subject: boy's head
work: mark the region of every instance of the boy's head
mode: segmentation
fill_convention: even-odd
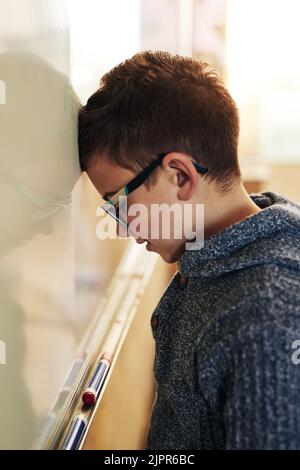
[[[107,196],[116,192],[138,174],[162,153],[168,152],[162,161],[143,183],[127,196],[127,209],[133,204],[142,204],[149,209],[149,237],[136,237],[138,242],[147,239],[150,243],[150,249],[159,253],[166,262],[176,261],[184,249],[185,239],[178,239],[172,235],[167,239],[163,237],[151,238],[151,208],[153,204],[205,204],[205,224],[210,218],[206,214],[210,202],[228,193],[241,176],[237,156],[239,129],[239,120],[237,107],[220,79],[206,64],[195,59],[158,51],[145,51],[137,54],[115,67],[102,77],[99,88],[79,111],[79,127],[78,138],[81,169],[87,172],[92,182],[100,194]],[[192,160],[209,169],[206,174],[200,174],[193,165]]]

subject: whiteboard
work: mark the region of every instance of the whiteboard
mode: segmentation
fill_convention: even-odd
[[[23,449],[34,448],[49,417],[49,412],[55,405],[57,413],[57,398],[62,387],[67,390],[83,362],[85,353],[80,348],[102,295],[123,251],[126,241],[122,240],[118,246],[115,240],[112,251],[108,242],[98,240],[96,236],[96,221],[97,194],[79,168],[77,146],[77,117],[80,101],[70,83],[68,16],[65,0],[28,0],[21,2],[14,0],[0,0],[0,199],[1,221],[0,244],[0,449]]]

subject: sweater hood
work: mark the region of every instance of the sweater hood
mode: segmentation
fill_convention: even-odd
[[[205,240],[203,248],[196,250],[185,250],[178,260],[178,270],[184,277],[218,277],[224,274],[262,264],[273,264],[300,271],[300,252],[299,248],[300,230],[300,205],[279,194],[269,191],[258,193],[250,194],[251,198],[262,210],[243,220],[228,227]]]

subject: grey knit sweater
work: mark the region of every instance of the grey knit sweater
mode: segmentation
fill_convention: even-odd
[[[156,381],[156,394],[147,432],[146,449],[300,449],[300,364],[292,358],[297,356],[294,341],[300,339],[300,206],[281,195],[271,192],[250,194],[255,203],[263,210],[207,239],[202,250],[186,250],[179,259],[177,272],[170,282],[152,316],[151,323],[155,346],[154,374]]]

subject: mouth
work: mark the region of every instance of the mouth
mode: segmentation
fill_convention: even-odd
[[[153,251],[153,248],[151,242],[147,241],[149,240],[140,239],[135,241],[139,244],[143,244],[145,241],[146,243],[145,247],[147,251]]]

